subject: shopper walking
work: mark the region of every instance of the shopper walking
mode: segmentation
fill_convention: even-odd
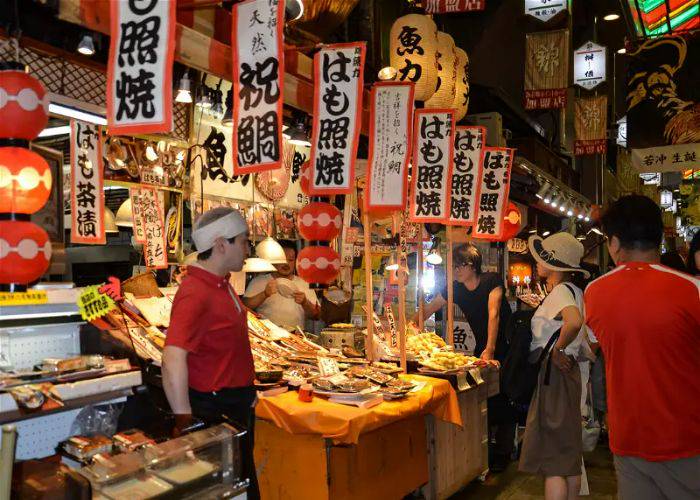
[[[608,239],[608,251],[618,267],[589,285],[585,293],[586,321],[598,339],[605,358],[608,410],[609,440],[617,471],[618,495],[621,500],[656,499],[690,500],[700,498],[700,280],[659,264],[663,227],[660,208],[651,200],[643,196],[633,195],[619,198],[602,217],[602,229]]]
[[[581,386],[581,374],[576,360],[581,345],[585,340],[586,332],[583,322],[583,292],[572,283],[575,273],[590,274],[579,266],[584,250],[581,243],[569,233],[557,233],[543,240],[538,236],[532,236],[529,241],[530,250],[537,263],[538,276],[546,280],[546,287],[549,293],[535,312],[531,324],[533,338],[531,348],[533,360],[549,349],[540,368],[538,381],[528,414],[519,467],[521,471],[545,476],[545,498],[549,500],[578,498],[580,488],[582,459]]]

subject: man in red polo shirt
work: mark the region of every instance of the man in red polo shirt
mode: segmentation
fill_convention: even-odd
[[[623,197],[613,204],[602,218],[602,228],[608,239],[608,251],[618,267],[590,284],[585,293],[586,322],[599,341],[605,360],[611,449],[614,454],[618,481],[618,495],[621,500],[656,499],[667,498],[676,500],[700,498],[700,280],[659,264],[663,225],[659,207],[650,198],[635,195]]]
[[[204,213],[195,224],[192,238],[198,251],[197,262],[189,266],[187,275],[180,286],[174,300],[162,361],[163,385],[172,410],[176,417],[176,432],[191,423],[192,415],[212,423],[222,420],[222,416],[228,417],[247,430],[242,444],[244,474],[250,479],[249,498],[258,498],[258,493],[253,454],[255,389],[254,385],[254,365],[249,342],[246,309],[229,283],[229,272],[241,270],[248,253],[248,224],[237,211],[223,206]]]

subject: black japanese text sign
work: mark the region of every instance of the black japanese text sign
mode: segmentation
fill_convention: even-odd
[[[100,127],[94,124],[73,120],[71,124],[70,145],[71,175],[71,243],[88,244],[105,244],[106,240],[104,221],[104,206],[102,144]]]
[[[449,225],[471,226],[475,221],[475,214],[478,183],[481,178],[484,142],[486,135],[486,127],[476,126],[457,126],[455,132],[453,170],[451,182],[451,192]]]
[[[510,174],[515,150],[510,148],[487,147],[483,148],[483,169],[477,193],[476,220],[472,234],[473,238],[492,239],[497,239],[502,236],[504,224],[503,220],[508,200],[510,183]]]

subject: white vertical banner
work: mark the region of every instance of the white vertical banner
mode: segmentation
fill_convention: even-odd
[[[148,187],[141,187],[139,196],[141,207],[141,211],[146,240],[144,251],[145,263],[148,268],[162,269],[168,267],[167,254],[167,246],[166,233],[164,225],[164,218],[163,207],[156,189]]]
[[[485,127],[477,126],[457,126],[455,132],[454,155],[454,166],[452,175],[449,225],[455,225],[470,226],[475,222],[476,198],[478,183],[481,178],[483,149],[486,132]]]
[[[365,208],[368,212],[379,211],[404,210],[406,206],[408,182],[408,168],[411,144],[414,84],[399,82],[380,82],[374,84],[371,92],[369,150],[366,179],[367,183],[364,196]]]
[[[104,206],[102,144],[100,127],[95,124],[75,120],[71,122],[70,147],[71,175],[71,243],[88,244],[105,244],[106,240],[104,221]]]
[[[479,185],[476,221],[472,234],[473,238],[492,239],[497,239],[501,237],[504,229],[504,218],[508,200],[510,184],[510,175],[515,149],[494,147],[485,147],[483,157],[483,171]]]
[[[280,168],[282,164],[282,127],[284,66],[283,51],[284,1],[274,0],[248,0],[233,5],[232,12],[233,98],[233,174],[238,175]]]
[[[455,109],[418,109],[415,113],[413,158],[409,218],[410,222],[426,222],[447,223],[450,215],[451,182],[453,167],[455,125],[454,120]]]
[[[140,193],[140,188],[130,188],[129,191],[132,207],[132,212],[133,234],[135,241],[142,244],[146,244],[146,236],[143,219],[142,207]]]
[[[355,162],[362,119],[363,73],[365,53],[365,42],[325,45],[314,57],[314,98],[313,131],[311,158],[311,180],[309,188],[311,195],[328,195],[351,194],[355,179]]]
[[[111,38],[108,65],[107,90],[107,109],[108,131],[110,135],[171,132],[172,128],[172,76],[175,45],[176,2],[159,0],[111,0],[110,7]]]

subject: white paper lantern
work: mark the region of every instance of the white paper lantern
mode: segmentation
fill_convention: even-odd
[[[455,99],[455,85],[457,73],[457,60],[454,40],[449,34],[442,32],[438,32],[437,38],[438,42],[438,78],[436,84],[435,93],[425,103],[425,108],[451,108]]]
[[[396,81],[406,81],[415,83],[415,101],[427,101],[435,91],[438,76],[437,63],[438,42],[437,37],[437,28],[432,19],[424,15],[416,14],[410,14],[399,18],[393,23],[390,34],[390,65],[397,69]]]
[[[469,101],[469,59],[467,53],[462,49],[457,46],[455,50],[457,57],[457,75],[455,89],[455,98],[452,107],[456,110],[455,121],[458,122],[467,114]]]

